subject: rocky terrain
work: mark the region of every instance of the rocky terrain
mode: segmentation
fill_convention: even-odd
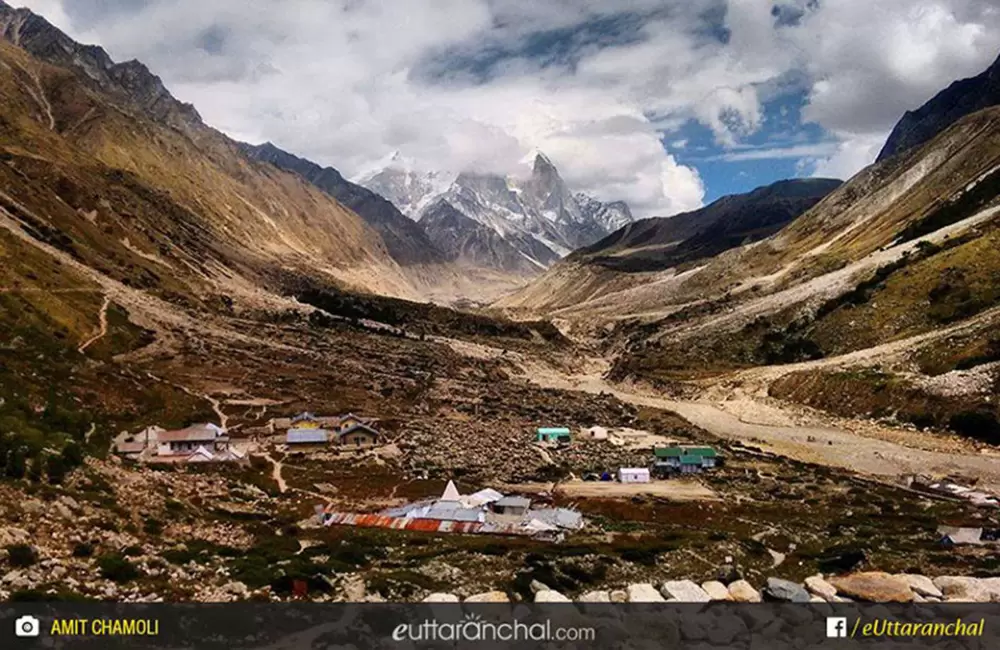
[[[772,237],[702,260],[697,268],[649,271],[549,319],[510,320],[496,310],[471,313],[413,300],[424,295],[386,233],[357,213],[387,206],[352,186],[319,188],[334,172],[303,165],[293,172],[248,157],[244,148],[207,126],[139,63],[114,64],[102,50],[74,43],[38,16],[0,4],[0,412],[0,599],[137,601],[438,600],[546,602],[728,599],[936,601],[996,599],[997,554],[992,544],[941,545],[940,526],[1000,529],[997,509],[910,488],[902,475],[924,471],[993,490],[997,482],[994,439],[987,436],[995,404],[996,108],[969,115],[925,145],[886,161],[835,190]],[[465,493],[488,487],[579,510],[588,525],[562,540],[318,525],[316,506],[363,514],[439,495],[450,479]],[[114,457],[108,450],[113,436],[153,425],[176,427],[212,421],[253,451],[244,463],[179,464],[155,468]],[[534,207],[523,233],[550,251],[579,244],[557,231],[581,216],[551,163],[541,158],[517,198],[503,179],[469,178],[464,190],[493,191]],[[374,449],[291,451],[265,439],[268,420],[309,410],[321,414],[353,412],[377,419],[384,438]],[[669,441],[714,446],[726,461],[719,468],[626,493],[619,484],[582,480],[586,475],[649,462],[650,446]],[[588,439],[580,432],[596,425],[637,435],[636,446]],[[564,446],[535,445],[535,429],[563,425],[576,435]],[[586,205],[595,224],[612,224],[625,212]],[[586,289],[623,273],[598,265]],[[457,236],[458,257],[474,255]],[[732,237],[756,237],[737,224]]]

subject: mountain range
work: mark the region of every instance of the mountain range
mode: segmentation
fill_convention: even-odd
[[[472,260],[489,260],[506,265],[501,270],[539,273],[576,248],[590,244],[632,221],[632,213],[623,201],[604,203],[581,193],[572,193],[554,165],[544,154],[536,153],[530,175],[524,178],[494,174],[467,172],[455,174],[416,171],[398,156],[393,156],[385,168],[362,176],[358,182],[399,206],[410,217],[425,226],[428,236],[440,246],[449,247],[461,241],[461,250],[445,249],[449,256]],[[434,232],[441,222],[443,201],[467,220],[446,219],[444,232]],[[510,245],[520,258],[510,256],[508,247],[500,251],[493,236],[487,236],[481,228],[473,228],[473,223],[489,230]],[[434,219],[425,218],[432,209]],[[475,250],[481,244],[484,250]]]

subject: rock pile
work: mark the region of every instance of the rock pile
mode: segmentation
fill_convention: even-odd
[[[651,583],[630,584],[623,590],[586,592],[576,598],[574,602],[587,603],[632,602],[637,603],[669,602],[684,603],[705,603],[715,601],[754,603],[765,601],[807,603],[879,602],[907,603],[954,602],[1000,603],[1000,578],[941,577],[933,578],[911,574],[890,574],[882,572],[865,572],[827,578],[821,575],[811,576],[802,584],[778,578],[769,578],[762,589],[758,590],[744,580],[736,580],[727,586],[717,581],[709,581],[700,585],[690,580],[670,580],[658,586]],[[539,583],[532,585],[535,603],[573,602],[569,598]],[[463,602],[509,602],[504,592],[489,592],[466,597]],[[460,602],[460,598],[454,594],[436,593],[426,597],[425,602]]]

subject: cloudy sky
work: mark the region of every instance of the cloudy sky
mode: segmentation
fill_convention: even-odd
[[[139,59],[161,76],[177,98],[194,103],[207,122],[242,140],[267,141],[353,176],[363,173],[397,150],[421,168],[515,172],[534,149],[546,152],[573,187],[606,200],[626,199],[640,216],[665,215],[695,208],[717,197],[787,177],[819,175],[847,178],[873,159],[902,112],[917,107],[955,79],[978,74],[1000,55],[1000,10],[994,0],[12,0],[38,12],[78,40],[103,45],[116,60]]]

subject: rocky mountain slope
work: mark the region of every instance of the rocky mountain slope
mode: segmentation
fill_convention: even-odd
[[[623,202],[602,203],[585,195],[571,193],[552,162],[542,154],[536,154],[530,176],[522,179],[492,174],[465,172],[452,176],[442,172],[427,174],[414,171],[397,160],[384,169],[359,179],[361,184],[386,197],[412,218],[423,221],[425,212],[442,200],[468,218],[463,223],[473,230],[454,239],[466,247],[462,255],[476,259],[513,262],[513,267],[499,267],[499,270],[538,273],[574,249],[590,244],[632,220],[631,212]],[[489,246],[470,256],[470,247],[477,241],[485,241],[473,223],[486,227],[508,242],[534,266],[525,266],[522,260],[494,255]],[[452,250],[447,252],[454,257],[461,252]]]
[[[573,261],[585,261],[621,271],[657,271],[712,257],[724,251],[765,238],[775,233],[806,211],[839,186],[842,181],[826,179],[802,179],[783,181],[743,194],[724,197],[702,209],[668,218],[648,219],[629,224],[601,241],[577,251],[568,258]]]
[[[381,235],[392,257],[403,267],[418,264],[440,264],[445,262],[445,257],[428,238],[423,228],[405,216],[389,201],[366,188],[348,181],[334,168],[321,166],[282,150],[271,143],[259,145],[241,144],[241,149],[252,158],[272,164],[282,169],[295,173],[336,199],[359,215]]]
[[[58,230],[82,257],[88,244],[94,247],[92,262],[127,274],[131,268],[149,268],[150,284],[180,283],[232,294],[286,270],[326,273],[331,281],[358,289],[415,297],[413,287],[389,254],[380,237],[353,212],[301,180],[265,164],[248,162],[232,140],[202,123],[193,107],[177,102],[139,61],[115,65],[102,49],[75,43],[39,16],[0,5],[0,29],[5,39],[3,54],[4,111],[8,126],[4,131],[6,208],[16,219],[37,221],[34,227]]]
[[[895,126],[878,157],[877,163],[928,141],[963,117],[979,110],[1000,104],[1000,57],[990,68],[975,77],[957,81],[915,111],[908,111]]]
[[[652,282],[649,273],[667,272],[667,277],[686,272],[690,266],[727,250],[759,240],[773,234],[813,206],[840,185],[840,181],[824,179],[786,180],[745,194],[724,197],[702,209],[668,218],[643,219],[627,225],[592,245],[577,250],[543,276],[517,292],[501,299],[496,307],[521,310],[555,310],[596,300],[600,295],[617,293]]]
[[[471,219],[453,207],[447,200],[442,198],[427,208],[422,217],[420,224],[434,245],[449,252],[449,258],[465,267],[479,267],[505,270],[520,274],[532,274],[538,271],[536,264],[520,252],[517,247],[494,230]],[[525,241],[524,246],[531,246],[531,241]]]

